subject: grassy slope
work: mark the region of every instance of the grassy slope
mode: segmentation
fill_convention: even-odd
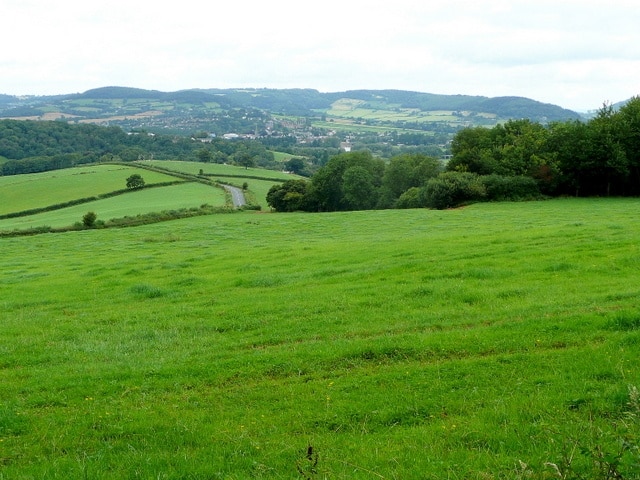
[[[0,213],[15,212],[102,194],[123,188],[127,177],[133,173],[140,173],[148,184],[179,180],[169,175],[122,165],[93,165],[37,174],[0,177]],[[224,205],[225,197],[222,190],[198,184],[174,186],[129,193],[125,195],[29,216],[0,220],[0,231],[6,231],[44,226],[63,227],[78,222],[87,211],[95,211],[102,220],[165,210],[195,207],[205,204],[214,205]],[[196,175],[201,168],[205,173],[219,175],[218,179],[240,186],[247,180],[250,185],[249,198],[266,208],[266,194],[276,180],[261,180],[246,177],[280,178],[284,180],[299,177],[281,172],[259,169],[247,169],[235,166],[177,161],[151,161],[145,162],[171,170]]]
[[[28,216],[0,220],[0,231],[5,231],[17,229],[25,229],[42,226],[59,227],[69,226],[82,220],[83,215],[89,211],[94,211],[100,220],[107,220],[140,214],[185,208],[198,207],[203,204],[215,205],[225,205],[225,195],[222,189],[198,183],[185,183],[171,186],[151,188],[127,193],[113,197],[52,211]],[[143,177],[152,176],[146,172],[142,172]]]
[[[246,169],[242,167],[220,164],[209,164],[192,162],[176,161],[150,161],[151,164],[175,171],[187,173],[194,175],[199,173],[200,168],[206,174],[215,175],[214,179],[227,183],[241,187],[245,181],[248,183],[250,192],[255,198],[256,203],[267,209],[266,195],[271,187],[278,182],[271,179],[282,179],[282,181],[299,178],[304,178],[298,176],[282,172],[257,168]],[[255,178],[244,178],[248,176],[265,178],[265,180],[259,180]]]
[[[92,165],[87,166],[34,174],[0,177],[0,214],[16,212],[56,204],[81,198],[90,197],[126,188],[126,178],[135,173],[141,174],[148,185],[152,184],[180,180],[171,176],[127,166],[115,165]]]
[[[255,168],[246,168],[237,166],[222,164],[193,162],[181,161],[171,161],[153,160],[151,161],[145,161],[145,163],[175,171],[197,175],[202,168],[204,174],[220,176],[237,176],[244,177],[249,176],[287,180],[300,177],[278,171]]]
[[[593,464],[577,447],[598,445],[610,450],[622,435],[638,436],[638,418],[630,416],[628,385],[640,385],[638,283],[640,225],[636,222],[637,200],[567,200],[514,204],[483,204],[452,211],[388,211],[323,214],[246,214],[203,217],[142,227],[2,240],[0,319],[0,478],[287,478],[343,478],[557,478],[545,462],[557,463],[574,452],[574,468],[588,472]],[[305,456],[309,444],[319,454],[317,466]]]

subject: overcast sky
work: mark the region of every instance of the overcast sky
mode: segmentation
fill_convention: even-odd
[[[45,95],[81,92],[103,86],[125,86],[166,91],[194,88],[264,87],[273,88],[314,88],[327,93],[355,89],[400,89],[432,93],[495,96],[518,95],[580,111],[599,108],[604,101],[616,102],[640,94],[640,10],[636,0],[482,0],[325,0],[314,2],[283,0],[154,1],[146,0],[0,0],[0,93]]]

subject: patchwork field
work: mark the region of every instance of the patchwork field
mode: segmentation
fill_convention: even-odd
[[[172,176],[171,172],[185,173],[189,175],[197,175],[202,171],[212,179],[242,187],[245,182],[250,186],[244,195],[250,202],[267,209],[266,195],[271,186],[285,180],[298,177],[283,172],[223,165],[178,161],[146,161],[130,165],[96,165],[25,175],[0,177],[0,215],[4,215],[56,206],[52,209],[0,220],[0,232],[48,227],[57,228],[68,227],[79,222],[88,211],[94,211],[101,221],[168,211],[197,208],[203,205],[221,207],[227,204],[227,198],[223,189],[215,186],[185,181],[180,177]],[[141,174],[147,186],[175,181],[179,184],[133,191],[107,198],[93,199],[102,195],[125,189],[127,178],[134,173]],[[80,199],[90,199],[81,203],[58,208],[62,204]],[[143,166],[160,167],[168,173],[149,170]]]
[[[228,176],[241,177],[255,177],[267,179],[279,179],[283,181],[298,177],[294,175],[279,171],[262,169],[263,168],[247,168],[238,166],[223,164],[181,161],[163,160],[149,160],[139,163],[165,168],[171,170],[190,174],[191,175],[198,175],[201,169],[207,175],[230,177]]]
[[[97,230],[0,239],[0,479],[278,479],[385,479],[638,478],[640,422],[640,313],[638,200],[597,199],[475,205],[450,211],[413,210],[314,214],[269,214],[249,212],[193,218],[133,228]]]
[[[177,185],[139,190],[117,196],[32,215],[5,219],[0,221],[0,231],[20,230],[46,226],[55,228],[60,227],[66,227],[82,220],[83,215],[90,211],[95,212],[100,220],[106,221],[112,219],[167,210],[173,210],[198,207],[203,204],[216,205],[221,206],[225,204],[225,192],[221,189],[197,183],[184,183]]]
[[[56,204],[87,197],[95,196],[126,188],[126,179],[133,174],[138,174],[142,175],[147,185],[180,180],[165,174],[147,171],[133,167],[118,165],[92,165],[88,166],[33,174],[10,176],[0,176],[0,214],[22,211]]]

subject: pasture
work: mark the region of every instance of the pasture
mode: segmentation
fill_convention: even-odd
[[[55,228],[69,226],[81,221],[84,214],[89,211],[93,211],[98,215],[98,219],[104,221],[123,217],[184,208],[193,208],[205,204],[216,206],[224,206],[226,198],[223,189],[198,183],[184,183],[176,185],[137,190],[125,194],[37,214],[0,220],[0,231],[22,230],[46,226]],[[148,172],[141,173],[146,177]]]
[[[0,479],[246,479],[372,479],[437,479],[560,478],[606,478],[600,469],[612,464],[626,478],[637,478],[640,402],[640,313],[638,200],[597,199],[475,205],[450,211],[413,210],[312,214],[242,214],[200,217],[133,228],[86,231],[1,239],[0,293]]]
[[[453,124],[462,124],[460,117],[453,114],[456,112],[439,110],[435,111],[422,111],[416,108],[406,108],[399,105],[362,101],[364,100],[342,99],[333,103],[330,109],[326,111],[327,116],[331,117],[347,119],[372,120],[382,122],[403,122],[414,123],[437,122],[447,122]]]
[[[152,172],[130,166],[118,165],[92,165],[86,166],[25,175],[7,176],[0,176],[0,214],[18,212],[61,203],[81,198],[95,196],[126,188],[126,179],[133,174],[141,174],[148,185],[179,180],[174,177],[160,173]]]
[[[267,179],[278,179],[283,181],[300,177],[280,171],[268,170],[261,168],[247,168],[233,165],[223,164],[181,161],[165,160],[148,160],[140,163],[197,176],[201,170],[208,175],[226,177],[255,177]]]
[[[141,174],[147,185],[169,182],[182,182],[181,178],[172,176],[170,172],[198,175],[201,170],[213,179],[241,187],[245,181],[250,185],[245,197],[267,209],[266,195],[270,187],[279,181],[299,177],[281,172],[224,165],[177,161],[145,161],[140,164],[161,167],[167,170],[167,174],[130,165],[94,165],[34,174],[0,177],[0,215],[25,211],[103,195],[125,188],[127,177],[134,173]],[[196,208],[202,205],[224,206],[227,200],[223,189],[198,183],[185,182],[180,184],[128,192],[114,197],[92,200],[75,205],[13,218],[0,219],[0,232],[6,232],[44,227],[61,228],[80,222],[85,212],[94,211],[102,221],[165,211]]]

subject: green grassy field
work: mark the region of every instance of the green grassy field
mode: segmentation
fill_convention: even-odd
[[[0,240],[0,479],[297,479],[407,479],[606,478],[603,468],[613,465],[624,478],[638,478],[640,310],[638,200],[597,199],[475,205],[452,211],[407,210],[317,214],[245,214],[208,216],[125,229],[93,230]]]
[[[147,185],[182,180],[170,175],[132,166],[112,165],[94,165],[35,174],[0,177],[0,214],[19,212],[105,194],[125,188],[126,178],[133,173],[141,173]],[[197,207],[206,204],[213,206],[223,206],[227,202],[223,189],[197,183],[186,184],[147,189],[58,209],[30,215],[0,220],[0,232],[29,229],[46,226],[54,228],[67,227],[81,221],[84,214],[89,211],[95,211],[101,221],[141,214]],[[235,166],[176,161],[145,161],[143,165],[158,166],[172,171],[196,175],[201,171],[213,175],[212,179],[239,186],[246,182],[250,184],[246,196],[249,201],[267,208],[266,195],[270,187],[279,181],[299,177],[281,172],[261,169],[247,169]]]
[[[222,164],[181,161],[161,160],[143,161],[143,163],[168,169],[174,171],[186,173],[193,175],[198,175],[201,169],[205,174],[218,176],[257,177],[268,179],[280,179],[283,181],[295,178],[299,178],[298,176],[278,171],[259,168],[246,168],[238,166]]]
[[[83,215],[89,211],[95,212],[100,220],[106,221],[115,218],[119,218],[141,214],[186,208],[198,207],[203,204],[208,204],[214,206],[221,206],[225,204],[225,194],[222,189],[198,183],[183,183],[183,184],[145,189],[60,209],[31,215],[0,220],[0,231],[20,230],[45,226],[54,227],[66,227],[82,220]],[[141,172],[146,179],[148,174],[154,172]]]
[[[93,165],[33,174],[0,177],[0,214],[12,213],[56,204],[77,199],[95,196],[126,188],[126,179],[133,174],[141,174],[148,185],[179,180],[172,176],[121,165]]]

